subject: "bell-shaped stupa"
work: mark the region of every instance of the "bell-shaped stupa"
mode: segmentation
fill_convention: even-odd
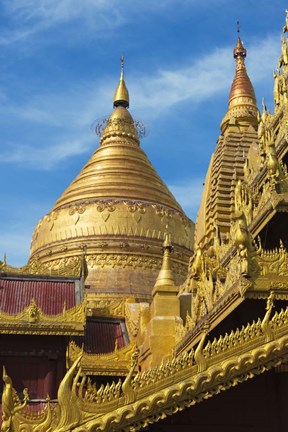
[[[171,257],[172,267],[176,282],[181,283],[185,278],[189,258],[192,252],[194,226],[165,184],[160,178],[141,148],[138,133],[133,119],[128,110],[129,104],[129,95],[124,79],[124,63],[122,58],[121,74],[120,81],[114,95],[114,109],[107,122],[100,139],[100,145],[78,175],[58,199],[50,212],[38,223],[32,238],[30,261],[36,260],[40,265],[53,273],[55,268],[68,266],[84,255],[88,274],[86,281],[92,291],[114,293],[132,294],[142,298],[150,296],[162,262],[162,243],[168,229],[171,235],[174,251]]]

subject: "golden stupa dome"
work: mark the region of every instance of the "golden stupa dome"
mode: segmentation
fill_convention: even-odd
[[[59,198],[50,212],[38,224],[32,237],[30,261],[36,260],[49,271],[54,272],[56,268],[69,268],[71,262],[78,260],[84,253],[88,269],[87,284],[98,292],[132,293],[141,296],[150,296],[162,262],[162,243],[168,229],[171,234],[174,250],[171,259],[176,282],[181,283],[185,278],[187,266],[192,249],[194,225],[186,215],[167,187],[158,175],[140,146],[138,133],[132,117],[128,111],[129,97],[125,83],[122,63],[120,82],[114,95],[114,109],[107,122],[100,139],[100,145],[78,175]]]

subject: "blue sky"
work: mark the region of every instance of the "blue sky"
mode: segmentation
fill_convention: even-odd
[[[220,132],[219,125],[226,111],[229,91],[234,74],[234,61],[232,53],[237,38],[236,21],[240,21],[242,39],[248,52],[246,63],[249,75],[253,83],[259,106],[263,97],[272,112],[273,72],[280,54],[280,37],[288,4],[283,0],[156,0],[0,0],[0,178],[1,184],[0,223],[0,260],[6,251],[8,263],[17,266],[25,264],[29,255],[31,235],[39,219],[49,211],[58,197],[76,175],[98,145],[98,138],[90,127],[95,121],[111,114],[113,94],[119,78],[121,54],[125,55],[125,79],[130,95],[130,111],[133,117],[143,122],[149,132],[141,144],[156,169],[191,218],[195,220],[206,170]]]

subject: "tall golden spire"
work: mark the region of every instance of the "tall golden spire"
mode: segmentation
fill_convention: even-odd
[[[244,125],[257,125],[257,117],[258,111],[256,103],[256,99],[254,90],[246,69],[245,60],[247,52],[238,34],[237,42],[233,52],[236,63],[236,69],[234,78],[229,95],[229,99],[228,110],[221,124],[221,129],[223,133],[227,125],[232,118],[236,119]],[[238,26],[237,32],[239,33],[239,23]]]
[[[114,107],[122,106],[126,108],[130,107],[129,106],[129,93],[124,80],[124,56],[122,56],[121,59],[121,69],[120,80],[118,85],[114,94]]]
[[[200,207],[196,222],[195,243],[211,249],[211,255],[215,250],[214,240],[222,239],[226,241],[229,235],[234,206],[231,197],[234,193],[235,185],[233,179],[233,172],[239,180],[243,178],[244,163],[250,147],[257,140],[258,118],[258,112],[254,90],[246,70],[245,61],[247,52],[239,36],[239,27],[237,28],[238,36],[233,53],[236,63],[235,75],[231,86],[228,109],[221,123],[221,135],[218,140],[216,148],[211,160],[207,174]]]

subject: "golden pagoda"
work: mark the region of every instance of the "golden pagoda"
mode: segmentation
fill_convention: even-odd
[[[162,254],[162,244],[167,228],[172,235],[175,254],[172,259],[176,280],[180,283],[184,281],[190,254],[192,250],[194,224],[189,220],[172,194],[157,174],[140,145],[136,124],[128,110],[129,104],[129,95],[124,79],[124,58],[122,61],[120,81],[114,96],[114,109],[101,132],[100,145],[78,175],[63,193],[51,210],[39,223],[34,232],[31,245],[30,268],[36,260],[42,272],[56,274],[71,263],[75,265],[76,274],[79,274],[79,264],[84,253],[87,266],[87,283],[93,291],[108,293],[134,294],[140,297],[149,299],[155,279],[161,266]]]
[[[196,248],[191,257],[185,282],[177,282],[177,251],[192,249],[182,242],[180,234],[185,232],[185,224],[178,227],[163,217],[157,238],[139,233],[137,240],[153,249],[162,245],[162,262],[152,285],[143,277],[142,268],[137,266],[132,270],[143,278],[133,285],[140,288],[136,296],[128,298],[124,283],[118,285],[108,276],[115,271],[116,276],[122,267],[103,264],[103,273],[94,271],[92,259],[100,252],[97,248],[97,236],[107,243],[102,252],[108,254],[110,249],[120,255],[119,237],[129,239],[132,255],[138,253],[134,232],[116,231],[112,222],[114,213],[120,228],[121,214],[133,225],[138,203],[144,203],[153,224],[157,225],[159,215],[150,209],[155,205],[172,211],[171,221],[184,213],[155,173],[140,148],[136,129],[128,111],[129,99],[122,68],[120,82],[115,94],[114,109],[103,132],[99,148],[34,232],[30,263],[26,268],[42,269],[55,268],[66,254],[68,267],[73,259],[81,259],[82,272],[79,278],[71,277],[26,275],[20,270],[16,276],[2,271],[0,296],[5,300],[15,291],[32,290],[36,299],[21,312],[7,300],[6,312],[0,312],[0,337],[2,357],[8,361],[3,369],[2,416],[2,431],[49,432],[183,431],[210,432],[283,431],[287,429],[286,403],[288,395],[288,237],[287,233],[288,187],[288,138],[287,133],[288,111],[288,13],[287,9],[281,55],[274,77],[274,113],[269,113],[263,103],[262,115],[258,112],[254,91],[245,66],[246,51],[239,37],[233,53],[236,61],[236,70],[230,93],[228,110],[221,123],[221,133],[207,173],[195,234]],[[9,360],[13,369],[12,354],[20,356],[21,343],[25,345],[23,358],[35,353],[43,363],[43,351],[51,363],[63,357],[63,344],[66,348],[66,373],[62,374],[55,398],[37,399],[30,396],[26,388],[15,390],[13,378],[9,371]],[[115,348],[109,351],[92,352],[93,343],[88,342],[92,329],[104,348],[112,327],[116,329]],[[90,220],[104,227],[101,214],[110,214],[106,231],[91,231]],[[47,369],[46,389],[59,379],[60,361],[51,380],[52,369]],[[41,291],[46,295],[49,282],[49,293],[59,292],[60,302],[43,301]],[[126,339],[120,348],[117,333],[121,327],[126,329]],[[147,190],[139,175],[141,171],[155,188]],[[60,305],[64,298],[71,299],[69,304],[59,315]],[[148,227],[147,213],[141,213],[141,227]],[[113,199],[113,210],[109,212],[104,203]],[[113,169],[117,171],[118,188],[114,185]],[[139,183],[129,182],[133,177],[133,166]],[[126,200],[135,204],[132,211],[125,205]],[[98,275],[107,284],[97,285]],[[17,354],[13,346],[11,341],[18,341]],[[41,340],[30,337],[34,335],[41,335]],[[101,203],[103,211],[95,209]],[[123,164],[123,153],[128,165]],[[80,205],[86,208],[81,214]],[[107,295],[114,291],[114,298]]]

